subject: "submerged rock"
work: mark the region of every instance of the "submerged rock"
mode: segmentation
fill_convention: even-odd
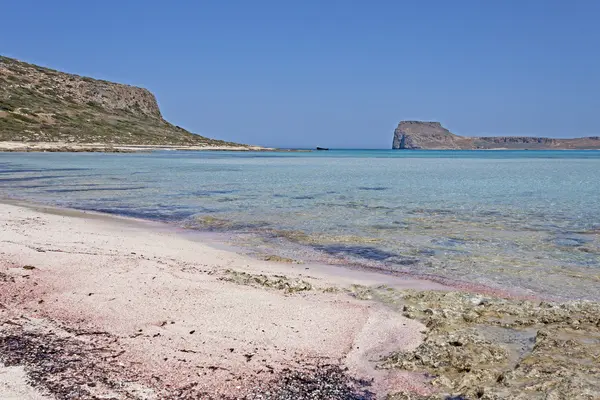
[[[387,302],[401,304],[404,316],[422,321],[428,328],[424,342],[414,351],[396,353],[385,359],[381,367],[424,372],[432,376],[431,383],[439,392],[429,396],[418,396],[408,393],[391,394],[390,399],[509,399],[600,399],[600,304],[582,301],[575,301],[560,304],[479,296],[461,292],[406,291],[392,293],[387,289],[385,293]],[[374,289],[373,296],[383,298]]]
[[[267,261],[283,263],[300,264],[303,262],[289,258],[276,255],[266,255],[261,258],[266,261]]]

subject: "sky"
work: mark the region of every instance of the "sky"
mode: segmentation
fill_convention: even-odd
[[[68,72],[149,88],[156,95],[165,119],[205,136],[246,143],[281,147],[390,148],[394,129],[400,120],[438,120],[455,134],[471,136],[496,135],[529,135],[555,137],[600,135],[600,1],[594,0],[344,0],[215,0],[181,1],[129,0],[92,2],[64,0],[20,0],[1,3],[0,54]]]

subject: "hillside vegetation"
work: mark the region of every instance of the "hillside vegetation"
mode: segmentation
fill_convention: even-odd
[[[0,55],[0,141],[89,143],[142,145],[241,146],[238,144],[212,139],[191,133],[164,120],[162,116],[154,95],[146,89],[65,73],[12,59]]]

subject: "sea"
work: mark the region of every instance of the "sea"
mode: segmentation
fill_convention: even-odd
[[[389,274],[414,276],[455,284],[466,283],[554,300],[575,299],[600,300],[600,151],[440,151],[334,150],[307,152],[202,152],[170,151],[124,154],[86,153],[0,153],[0,197],[165,222],[201,234],[209,234],[238,250],[254,257],[301,263],[328,263],[342,267],[374,269]]]

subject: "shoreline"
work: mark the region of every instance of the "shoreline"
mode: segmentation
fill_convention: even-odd
[[[66,152],[83,153],[87,152],[96,153],[146,153],[156,151],[219,151],[252,152],[313,152],[313,149],[280,148],[265,147],[250,145],[231,146],[191,145],[154,145],[132,144],[80,143],[56,142],[22,142],[0,141],[0,153],[4,153],[21,152],[25,153],[48,152]],[[535,149],[513,148],[469,149],[435,148],[427,149],[355,149],[358,150],[391,150],[404,152],[439,151],[446,151],[450,152],[461,151],[475,151],[479,152],[492,151],[586,151],[600,151],[600,148],[557,148]],[[352,149],[329,149],[332,150],[354,150]]]
[[[205,382],[194,386],[214,396],[238,396],[240,391],[254,391],[250,384],[272,385],[274,375],[290,370],[309,370],[322,363],[341,365],[362,378],[376,379],[373,385],[384,392],[390,378],[376,371],[366,355],[375,352],[390,352],[398,348],[414,348],[420,342],[422,325],[378,305],[325,289],[355,285],[380,285],[390,280],[356,271],[336,276],[329,271],[303,265],[292,266],[257,260],[192,241],[160,223],[42,206],[16,205],[1,201],[0,208],[4,226],[0,259],[0,300],[1,330],[10,330],[15,326],[40,341],[42,332],[72,340],[87,336],[123,344],[114,350],[121,362],[128,362],[138,370],[131,379],[143,382],[144,390],[167,393],[181,379],[187,382],[191,377],[172,372],[191,363],[209,371]],[[396,278],[391,286],[433,289],[443,286]],[[254,284],[254,276],[274,280],[273,288]],[[152,376],[160,376],[160,382],[171,382],[166,386],[152,381]],[[232,378],[245,384],[233,387],[228,383]],[[251,276],[251,282],[236,282],[240,277]],[[375,336],[382,339],[371,345],[369,338]],[[0,336],[0,360],[4,356]],[[25,363],[26,370],[36,367]]]
[[[373,285],[384,284],[404,289],[453,290],[469,291],[467,287],[468,282],[452,281],[443,282],[434,276],[423,276],[377,269],[373,267],[339,264],[331,264],[316,262],[302,262],[298,264],[275,260],[266,260],[244,252],[244,248],[237,247],[213,232],[192,229],[161,220],[155,220],[97,211],[65,207],[0,196],[0,206],[7,205],[26,209],[44,214],[86,220],[95,220],[111,224],[117,224],[151,233],[172,235],[191,244],[196,245],[227,254],[232,257],[238,257],[241,261],[269,265],[269,272],[284,273],[288,270],[295,271],[311,270],[312,275],[318,272],[320,280],[323,277],[364,280]],[[482,285],[475,285],[470,289],[474,293],[487,293],[510,298],[521,299],[529,298]]]
[[[149,219],[99,211],[65,207],[0,196],[0,204],[14,205],[45,213],[84,218],[95,218],[138,226],[143,229],[161,232],[169,232],[191,241],[216,249],[244,257],[260,263],[268,262],[281,266],[283,270],[278,271],[284,274],[286,268],[310,269],[322,271],[330,275],[340,276],[355,275],[360,279],[367,277],[373,277],[370,281],[374,284],[382,284],[398,280],[422,284],[429,283],[438,290],[455,290],[477,294],[482,294],[511,299],[557,301],[557,300],[539,293],[533,294],[523,294],[521,288],[508,289],[480,284],[474,284],[469,282],[436,275],[395,271],[359,264],[333,263],[310,260],[301,260],[297,263],[292,263],[275,255],[273,260],[261,258],[258,253],[249,252],[244,248],[231,243],[231,238],[225,233],[186,227],[167,221]],[[411,288],[409,283],[408,287],[400,285],[404,288]]]
[[[237,151],[246,152],[250,151],[265,152],[308,152],[311,150],[284,149],[270,148],[266,147],[249,145],[245,146],[214,146],[208,145],[204,146],[196,145],[142,145],[120,144],[88,143],[47,142],[16,142],[0,141],[0,152],[90,152],[113,153],[140,153],[156,151]]]
[[[48,400],[72,395],[83,399],[107,396],[117,399],[287,399],[291,398],[366,399],[438,399],[442,393],[473,395],[481,390],[525,394],[521,382],[527,381],[540,393],[551,389],[560,394],[600,393],[600,383],[589,379],[598,369],[586,359],[595,357],[600,304],[578,301],[559,304],[498,297],[497,293],[466,291],[425,280],[329,265],[281,263],[261,260],[210,245],[184,228],[149,220],[0,199],[0,223],[2,227],[0,259],[0,395],[29,400]]]

